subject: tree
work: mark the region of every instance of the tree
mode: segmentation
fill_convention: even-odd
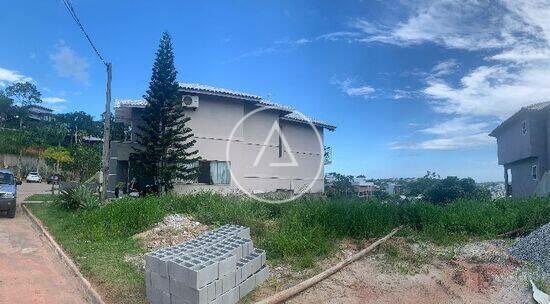
[[[407,194],[413,196],[422,195],[424,199],[432,203],[442,205],[447,204],[459,199],[465,199],[486,200],[490,199],[490,192],[477,185],[472,178],[463,178],[461,179],[455,176],[449,176],[443,179],[441,179],[437,173],[428,171],[428,172],[424,177],[419,178],[407,185]]]
[[[81,183],[82,182],[92,176],[101,169],[101,150],[99,145],[95,145],[91,146],[87,145],[82,145],[78,146],[73,146],[70,150],[70,154],[74,161],[69,163],[67,167],[74,173],[75,173]]]
[[[14,114],[13,101],[11,98],[7,97],[3,91],[0,91],[0,127],[2,126],[4,121],[6,121],[11,118]]]
[[[192,180],[196,178],[198,171],[196,164],[199,159],[197,150],[193,148],[196,142],[193,138],[192,130],[186,125],[190,119],[186,114],[181,102],[180,102],[179,85],[176,79],[177,73],[174,63],[174,55],[170,36],[167,32],[163,33],[152,70],[152,75],[149,87],[144,97],[148,104],[143,113],[144,125],[140,127],[137,138],[140,148],[135,149],[134,159],[142,168],[145,175],[153,178],[153,182],[162,193],[171,190],[175,179]]]
[[[331,178],[331,183],[326,178],[325,183],[327,186],[327,196],[331,197],[342,196],[350,196],[354,194],[354,189],[352,184],[353,176],[346,176],[341,174],[335,173],[328,173]]]
[[[56,164],[55,169],[56,172],[59,172],[61,162],[62,163],[70,163],[74,161],[73,157],[72,157],[67,149],[62,147],[49,147],[51,148],[47,148],[44,152],[44,157],[51,160],[55,161]]]
[[[12,99],[22,107],[28,106],[42,102],[41,98],[41,94],[35,85],[29,82],[18,82],[10,85],[5,89],[5,94]]]

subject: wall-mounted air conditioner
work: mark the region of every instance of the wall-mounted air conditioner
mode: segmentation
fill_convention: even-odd
[[[199,104],[199,98],[198,96],[184,95],[182,97],[182,103],[183,107],[190,108],[198,108]]]

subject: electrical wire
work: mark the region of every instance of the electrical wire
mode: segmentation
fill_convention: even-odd
[[[77,15],[75,10],[70,1],[71,0],[62,0],[69,13],[78,26],[81,30],[90,44],[93,49],[99,58],[103,63],[103,64],[107,65],[107,63],[94,44],[84,28]]]

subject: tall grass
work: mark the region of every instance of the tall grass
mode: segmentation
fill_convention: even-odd
[[[344,238],[364,239],[380,237],[398,225],[406,225],[409,236],[422,238],[439,243],[447,244],[471,238],[493,238],[502,233],[521,228],[526,233],[550,221],[550,199],[536,198],[517,200],[506,199],[494,201],[458,201],[443,207],[421,202],[404,205],[395,205],[357,199],[304,198],[298,201],[279,205],[260,203],[247,198],[222,196],[208,193],[194,195],[182,196],[168,195],[160,197],[151,196],[138,199],[127,198],[118,200],[98,209],[70,211],[51,205],[32,205],[33,212],[46,223],[50,230],[76,260],[86,273],[110,286],[116,285],[115,302],[118,296],[124,304],[130,280],[132,288],[142,288],[140,276],[123,261],[125,255],[142,251],[131,237],[150,228],[171,213],[181,213],[193,215],[197,220],[210,225],[239,224],[249,226],[256,245],[267,250],[268,258],[273,262],[287,262],[298,267],[310,267],[317,258],[330,254],[338,240]]]
[[[95,239],[120,237],[125,238],[148,229],[169,213],[184,213],[193,215],[201,222],[213,225],[232,223],[251,227],[256,242],[267,249],[271,258],[293,260],[308,255],[307,259],[325,255],[331,251],[335,240],[346,237],[359,239],[380,237],[396,226],[406,225],[413,234],[440,243],[450,243],[471,237],[484,238],[491,238],[505,232],[520,228],[527,232],[545,223],[550,221],[550,201],[546,199],[531,198],[522,200],[470,201],[465,200],[442,206],[421,202],[404,205],[395,205],[357,199],[341,199],[305,198],[295,202],[279,205],[261,203],[247,198],[229,197],[207,193],[183,196],[168,195],[160,197],[151,196],[139,199],[122,199],[96,210],[76,212],[79,222],[74,228],[80,232],[85,231],[89,238]]]

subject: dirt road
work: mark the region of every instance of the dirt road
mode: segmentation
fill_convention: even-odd
[[[14,303],[12,304],[71,303],[86,303],[75,282],[75,277],[71,274],[49,246],[47,242],[33,227],[31,223],[18,207],[17,215],[13,220],[0,215],[0,304]],[[50,188],[45,184],[25,184],[18,186],[18,204],[31,195],[37,193],[44,193]]]

